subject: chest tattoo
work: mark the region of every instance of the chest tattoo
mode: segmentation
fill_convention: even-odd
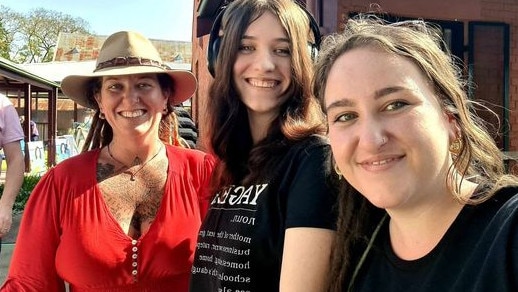
[[[136,175],[131,181],[132,169],[123,169],[116,170],[115,166],[109,163],[98,163],[97,168],[97,178],[101,192],[104,198],[105,202],[114,218],[119,224],[124,232],[131,237],[137,239],[148,231],[157,214],[160,207],[163,196],[167,175],[168,161],[166,157],[152,161]],[[133,167],[139,168],[139,165]]]

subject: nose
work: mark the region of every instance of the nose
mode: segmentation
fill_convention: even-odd
[[[258,70],[262,72],[267,71],[273,71],[275,68],[275,64],[274,57],[270,51],[265,50],[259,51],[258,49],[258,52],[254,61],[255,67]]]
[[[124,100],[130,102],[131,104],[136,103],[138,103],[140,99],[139,92],[139,91],[131,86],[127,86],[125,89],[124,94]]]
[[[374,152],[378,151],[383,146],[388,142],[388,136],[386,132],[386,126],[384,122],[380,120],[375,118],[371,118],[363,121],[358,129],[358,142],[359,146],[369,151]]]

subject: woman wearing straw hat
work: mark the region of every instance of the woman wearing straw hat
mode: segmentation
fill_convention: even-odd
[[[65,282],[69,283],[71,291],[187,291],[188,283],[198,229],[207,205],[203,200],[212,171],[213,161],[211,157],[199,151],[168,145],[176,144],[170,117],[173,107],[191,97],[196,88],[196,80],[190,72],[168,69],[149,40],[135,32],[119,32],[108,37],[100,51],[95,71],[91,74],[67,76],[62,82],[62,91],[78,104],[95,109],[96,113],[82,153],[61,163],[47,172],[33,191],[25,210],[7,279],[0,291],[65,291]]]

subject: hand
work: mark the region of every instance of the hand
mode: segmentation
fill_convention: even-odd
[[[12,224],[12,208],[7,207],[2,205],[0,205],[0,238],[4,236],[10,231]]]

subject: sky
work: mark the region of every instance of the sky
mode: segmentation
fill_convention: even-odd
[[[191,41],[192,32],[193,0],[75,0],[0,0],[0,5],[6,6],[17,12],[24,13],[37,8],[42,8],[67,14],[75,18],[80,17],[90,24],[89,30],[98,35],[108,35],[121,30],[130,30],[137,31],[149,38],[154,39],[181,41]]]

